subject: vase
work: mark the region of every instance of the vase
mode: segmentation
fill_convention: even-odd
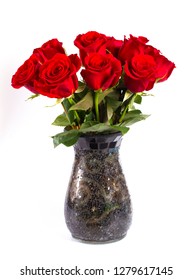
[[[83,241],[98,243],[105,242],[110,242],[119,240],[126,236],[128,228],[130,227],[132,216],[132,211],[130,195],[128,189],[121,165],[119,155],[122,138],[121,132],[108,134],[88,135],[81,136],[78,141],[74,146],[74,161],[71,175],[65,199],[64,213],[66,224],[73,238]]]

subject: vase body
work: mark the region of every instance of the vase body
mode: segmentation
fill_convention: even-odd
[[[131,201],[124,174],[123,173],[119,158],[119,153],[122,137],[120,133],[112,133],[114,134],[87,136],[89,135],[82,136],[74,146],[75,155],[72,172],[69,183],[66,195],[64,211],[66,224],[73,237],[83,241],[94,242],[101,242],[114,241],[124,238],[131,223],[132,214]]]

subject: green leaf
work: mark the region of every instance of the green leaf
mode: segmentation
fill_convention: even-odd
[[[134,109],[136,110],[132,110],[128,111],[128,113],[124,115],[126,116],[122,119],[125,120],[128,118],[137,116],[141,114],[142,112],[140,110]]]
[[[136,96],[136,94],[135,94],[131,96],[130,97],[130,98],[128,102],[129,102],[128,107],[129,110],[131,110],[135,108],[134,105],[135,100]]]
[[[107,120],[110,120],[112,118],[113,114],[113,109],[109,103],[107,103]]]
[[[104,98],[108,95],[113,93],[114,92],[113,88],[110,88],[104,91],[100,90],[98,92],[98,104],[100,104]]]
[[[75,110],[85,110],[85,111],[93,107],[93,97],[91,92],[89,91],[83,98],[82,100],[81,100],[77,103],[70,107],[70,111]]]
[[[131,91],[126,91],[124,97],[123,102],[124,102],[129,99],[133,96],[133,93],[129,92]]]
[[[62,133],[60,133],[52,137],[53,139],[54,147],[56,147],[60,144],[63,144],[68,147],[74,145],[77,141],[80,135],[79,130],[75,130],[76,129],[72,130],[66,131]]]
[[[142,96],[137,94],[136,95],[134,99],[134,102],[138,104],[141,104],[142,102]]]
[[[84,91],[84,90],[86,86],[83,82],[79,81],[78,82],[78,87],[76,91],[76,93],[80,93],[80,92]]]
[[[111,125],[104,123],[100,123],[94,124],[94,122],[89,122],[91,123],[85,123],[87,124],[82,127],[81,127],[79,131],[83,133],[106,133],[104,132],[110,133],[119,131],[123,134],[127,133],[129,129],[128,127],[117,125]],[[89,125],[91,126],[88,126]]]
[[[84,119],[84,123],[85,122],[93,121],[95,118],[95,116],[93,112],[91,110],[90,113],[86,114]]]
[[[75,117],[75,115],[73,111],[70,111],[71,105],[71,104],[68,99],[69,98],[65,98],[62,102],[63,107],[66,115],[67,115],[71,125],[72,124],[73,124]]]
[[[122,134],[123,135],[127,133],[128,132],[130,128],[125,126],[115,125],[110,126],[117,131],[120,131]]]
[[[113,110],[114,111],[116,111],[119,106],[121,106],[122,102],[108,96],[106,98],[107,104],[109,104]]]
[[[52,125],[61,126],[65,126],[70,125],[70,123],[68,119],[64,113],[60,115],[54,120],[54,123],[53,121]]]
[[[88,132],[97,133],[101,133],[106,131],[110,131],[113,129],[110,126],[110,125],[104,123],[100,123],[92,124],[95,122],[90,122],[89,124],[87,121],[86,126],[84,123],[84,126],[80,128],[80,130],[79,131],[83,133],[90,133]],[[90,126],[87,125],[91,124],[90,125]]]
[[[88,128],[89,130],[89,128],[94,126],[100,123],[97,122],[99,121],[89,121],[85,122],[81,125],[80,130],[81,131],[85,132],[87,129]]]
[[[107,98],[109,98],[115,100],[119,100],[121,95],[119,91],[115,90],[111,91],[107,96]]]
[[[131,115],[131,112],[128,112],[125,116],[122,123],[120,124],[123,126],[129,126],[133,124],[142,120],[144,120],[150,116],[151,115],[146,115],[139,113],[133,112]],[[136,111],[140,111],[138,110],[133,110]]]

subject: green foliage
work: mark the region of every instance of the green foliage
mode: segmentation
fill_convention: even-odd
[[[63,107],[64,109],[65,115],[66,115],[68,119],[70,124],[72,125],[75,119],[75,116],[74,111],[70,111],[71,106],[72,106],[69,100],[70,100],[69,98],[65,98],[62,102]]]
[[[118,125],[113,125],[111,126],[104,123],[91,122],[87,122],[83,124],[79,130],[74,129],[60,133],[52,137],[53,139],[54,147],[56,147],[60,144],[64,144],[66,146],[71,146],[75,144],[80,136],[84,134],[94,134],[111,133],[119,131],[123,134],[125,134],[129,129],[129,128]]]
[[[126,113],[124,117],[121,125],[125,126],[129,126],[139,121],[144,120],[148,117],[150,116],[148,115],[146,115],[142,114],[140,110],[131,110],[133,111],[128,111],[130,112]]]
[[[62,113],[64,114],[59,115],[52,124],[58,126],[65,126],[63,127],[70,125],[70,123],[65,113]]]
[[[60,144],[64,144],[66,146],[70,146],[74,145],[77,141],[79,137],[79,131],[74,129],[75,130],[64,131],[66,132],[60,133],[52,137],[53,139],[54,147],[56,147]]]
[[[78,102],[74,104],[74,105],[70,107],[70,110],[83,110],[85,111],[93,107],[93,97],[91,92],[89,90],[86,95]]]
[[[113,133],[118,131],[122,133],[122,135],[126,134],[129,130],[131,125],[142,120],[145,120],[149,115],[142,114],[142,112],[135,108],[135,104],[142,104],[142,96],[145,96],[145,93],[140,93],[134,94],[127,90],[116,87],[104,91],[100,90],[96,91],[90,90],[83,82],[79,82],[79,86],[77,91],[73,95],[68,98],[63,99],[61,103],[63,107],[64,112],[56,118],[52,124],[54,125],[63,127],[64,131],[53,136],[54,147],[56,147],[60,144],[64,144],[66,146],[71,146],[75,144],[80,136],[84,134],[100,134]]]

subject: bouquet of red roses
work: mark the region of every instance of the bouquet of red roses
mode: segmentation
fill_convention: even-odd
[[[62,46],[63,44],[56,39],[52,39],[45,43],[39,48],[34,49],[32,54],[18,69],[12,78],[12,86],[17,89],[23,86],[33,93],[32,98],[41,95],[58,99],[56,102],[61,104],[63,109],[61,114],[55,120],[52,124],[64,127],[64,131],[52,137],[55,147],[61,143],[67,146],[75,144],[79,137],[84,134],[107,133],[112,133],[119,130],[123,135],[128,131],[131,124],[146,119],[149,115],[143,115],[141,111],[135,108],[135,104],[141,104],[143,96],[149,95],[145,92],[152,89],[156,83],[162,82],[167,80],[175,67],[175,64],[162,55],[159,50],[148,44],[148,39],[142,36],[136,37],[131,35],[128,39],[124,36],[124,40],[118,40],[112,37],[94,31],[90,31],[84,34],[79,34],[74,41],[74,45],[79,49],[79,55],[75,54],[68,55]],[[81,79],[77,78],[80,73]]]

